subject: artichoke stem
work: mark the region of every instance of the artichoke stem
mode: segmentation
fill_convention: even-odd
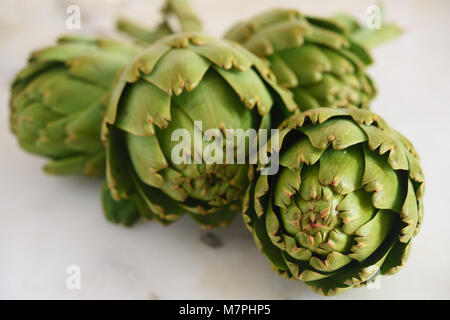
[[[172,15],[179,25],[178,29],[181,29],[175,31],[186,32],[197,32],[202,31],[202,24],[201,20],[197,15],[191,3],[187,0],[166,0],[166,3],[162,10],[162,11],[165,16],[165,20],[168,21]]]
[[[403,30],[398,26],[394,24],[385,24],[379,29],[375,29],[371,30],[366,28],[359,29],[351,34],[351,38],[355,41],[369,49],[374,48],[384,43],[392,40],[396,38],[403,33]]]
[[[202,30],[202,22],[195,12],[188,0],[167,0],[163,8],[162,7],[163,20],[156,28],[150,29],[135,22],[127,19],[121,18],[117,19],[117,29],[121,32],[137,40],[147,44],[151,44],[160,39],[168,35],[178,32],[197,32]]]
[[[146,43],[152,43],[165,36],[172,33],[168,26],[164,23],[161,24],[153,30],[149,29],[146,27],[127,19],[119,18],[117,21],[117,29],[121,32],[139,41]]]

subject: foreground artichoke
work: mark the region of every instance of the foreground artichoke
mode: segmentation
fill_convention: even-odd
[[[378,116],[366,110],[318,108],[307,111],[286,121],[280,128],[279,141],[280,169],[275,176],[259,176],[247,193],[244,205],[244,220],[260,249],[267,256],[275,270],[291,279],[302,280],[317,292],[326,295],[336,294],[364,284],[379,274],[392,274],[398,272],[406,262],[413,238],[419,230],[423,216],[423,205],[424,180],[418,157],[411,143],[396,131],[392,129]]]
[[[130,225],[140,216],[150,219],[156,219],[165,224],[175,221],[185,212],[190,213],[193,218],[206,227],[222,226],[228,224],[240,209],[241,199],[247,185],[247,164],[222,164],[215,162],[211,164],[188,162],[178,163],[171,158],[178,142],[170,139],[177,129],[187,130],[194,143],[196,129],[202,134],[209,129],[217,129],[224,133],[229,129],[254,129],[270,127],[274,117],[283,119],[286,114],[297,109],[290,93],[277,86],[267,65],[238,44],[193,33],[183,33],[161,39],[136,58],[134,62],[122,71],[113,89],[102,132],[107,147],[107,182],[111,195],[106,187],[103,194],[104,209],[109,220]],[[206,142],[200,141],[200,150],[189,146],[189,157],[203,155]],[[194,121],[202,121],[201,128]],[[233,147],[238,148],[238,142]]]
[[[129,63],[138,52],[137,47],[111,40],[77,36],[67,36],[59,39],[56,45],[33,53],[27,66],[19,73],[13,83],[10,105],[10,125],[13,132],[17,137],[22,148],[32,153],[48,157],[52,160],[43,168],[49,173],[56,174],[82,174],[90,176],[103,176],[105,168],[105,153],[100,138],[100,131],[104,109],[103,100],[113,82],[117,72]]]
[[[351,39],[347,30],[342,23],[329,19],[306,17],[296,10],[277,9],[262,13],[246,22],[240,23],[230,29],[225,37],[238,42],[257,55],[267,59],[280,85],[291,90],[299,107],[303,110],[321,107],[345,107],[368,108],[370,102],[376,92],[371,79],[365,74],[365,66],[373,62],[368,52],[360,45]]]

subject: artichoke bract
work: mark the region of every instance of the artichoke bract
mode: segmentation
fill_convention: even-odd
[[[409,141],[389,126],[377,115],[367,110],[319,108],[294,116],[281,125],[278,138],[280,170],[273,176],[260,175],[248,190],[244,202],[244,221],[251,232],[260,250],[267,256],[275,270],[293,280],[302,280],[315,291],[324,295],[336,294],[353,287],[360,287],[379,274],[395,274],[406,262],[412,242],[422,223],[423,209],[424,178],[417,153]]]
[[[202,22],[188,0],[166,0],[161,12],[163,16],[163,20],[152,30],[149,30],[148,28],[130,20],[121,18],[117,22],[117,27],[119,31],[129,36],[133,39],[144,44],[151,44],[165,36],[180,32],[202,32]],[[171,26],[173,22],[175,22],[175,26]]]
[[[30,57],[28,66],[18,73],[13,83],[10,105],[10,124],[12,132],[17,136],[20,146],[27,151],[52,159],[44,168],[46,172],[54,174],[82,174],[90,176],[103,176],[105,169],[105,152],[100,137],[102,118],[104,111],[104,98],[111,86],[118,71],[129,63],[140,52],[135,46],[111,40],[82,36],[67,36],[59,39],[57,45],[34,52]]]
[[[303,110],[321,107],[345,107],[368,108],[371,100],[376,93],[372,80],[365,73],[365,66],[372,63],[372,58],[365,48],[350,38],[350,31],[343,24],[331,19],[307,17],[295,10],[279,9],[265,12],[245,22],[239,23],[228,31],[225,38],[238,42],[257,55],[267,60],[276,76],[280,85],[291,90],[299,107]]]
[[[175,162],[172,153],[179,142],[172,139],[177,130],[186,130],[194,141],[197,130],[202,134],[211,128],[225,132],[230,129],[249,129],[270,128],[273,118],[290,113],[297,108],[290,92],[277,87],[270,69],[261,60],[237,44],[195,33],[181,33],[156,42],[136,58],[134,62],[122,71],[114,87],[106,114],[102,133],[107,149],[107,169],[106,173],[108,188],[104,189],[103,200],[106,216],[110,221],[131,224],[140,216],[167,224],[176,220],[186,211],[197,221],[205,227],[224,226],[232,220],[240,209],[241,200],[247,185],[247,165],[234,163]],[[201,150],[189,147],[190,156],[201,155],[206,142],[200,140]],[[124,207],[128,210],[118,210],[113,201]],[[134,204],[135,212],[127,205],[127,201]]]

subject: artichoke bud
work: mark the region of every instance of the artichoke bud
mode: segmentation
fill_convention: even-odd
[[[280,170],[275,176],[258,176],[246,192],[244,219],[247,226],[254,234],[256,242],[278,272],[294,280],[301,280],[318,292],[325,295],[337,294],[350,288],[362,285],[377,275],[396,273],[406,262],[413,238],[420,229],[423,216],[424,179],[418,156],[410,142],[399,133],[387,125],[380,117],[369,111],[354,108],[344,109],[316,108],[293,116],[281,125],[280,129],[288,132],[282,136],[280,152]]]
[[[107,178],[111,193],[115,200],[137,199],[143,206],[137,206],[142,216],[156,219],[163,223],[170,223],[186,212],[205,227],[223,226],[229,223],[235,215],[248,182],[247,171],[249,162],[237,163],[239,152],[229,155],[230,150],[242,149],[249,139],[227,139],[227,132],[234,130],[257,130],[267,125],[270,114],[289,114],[297,109],[291,93],[278,87],[268,75],[270,71],[264,62],[237,44],[195,33],[183,33],[164,38],[148,48],[121,72],[112,92],[103,127],[103,137],[107,146]]]
[[[47,172],[55,174],[82,174],[90,176],[103,176],[105,169],[105,154],[100,137],[101,124],[105,106],[101,103],[114,80],[116,73],[128,63],[139,52],[138,48],[127,44],[110,40],[76,36],[67,36],[59,39],[56,45],[34,52],[31,56],[28,65],[18,73],[13,83],[10,105],[10,124],[12,132],[16,135],[22,148],[32,153],[52,159],[44,168]]]
[[[302,111],[313,108],[323,107],[342,108],[354,107],[367,109],[370,102],[376,94],[376,90],[369,76],[365,74],[364,67],[372,62],[372,58],[363,46],[351,40],[349,30],[336,20],[308,17],[295,10],[278,9],[268,11],[254,17],[248,21],[239,23],[233,27],[226,33],[225,38],[238,42],[255,54],[268,61],[281,86],[292,91],[296,102]]]

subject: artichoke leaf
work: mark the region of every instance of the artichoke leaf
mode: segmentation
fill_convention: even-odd
[[[292,144],[287,150],[283,150],[283,152],[280,157],[280,164],[292,170],[301,169],[303,164],[312,165],[316,163],[321,157],[325,150],[315,148],[307,138],[303,136],[304,137],[299,138],[296,143]]]
[[[140,180],[152,187],[161,188],[164,181],[162,176],[158,172],[168,167],[168,164],[166,159],[160,148],[158,139],[154,136],[137,136],[127,133],[125,135],[131,162]]]
[[[418,205],[412,182],[408,179],[408,189],[405,201],[401,210],[400,215],[402,222],[406,224],[401,231],[401,235],[399,239],[402,243],[408,243],[413,236],[417,227],[418,222],[419,218]]]
[[[219,41],[215,39],[212,39],[206,43],[202,45],[195,46],[191,46],[192,50],[201,56],[210,61],[220,69],[224,69],[228,70],[234,67],[240,71],[247,71],[252,67],[253,63],[252,59],[248,55],[242,54],[242,52],[235,49],[229,42]]]
[[[411,248],[412,242],[411,240],[407,242],[396,241],[395,244],[389,252],[386,258],[381,266],[381,274],[392,275],[400,271],[405,264],[409,256]]]
[[[394,212],[383,210],[379,210],[373,219],[366,223],[355,232],[356,237],[354,239],[357,243],[351,247],[352,254],[347,255],[351,258],[361,262],[368,258],[385,240],[390,234],[398,220]]]
[[[389,209],[396,212],[400,212],[406,193],[407,187],[405,181],[401,176],[401,173],[393,170],[389,165],[385,158],[374,152],[370,151],[368,147],[364,145],[365,165],[365,170],[362,182],[367,192],[373,192],[372,202],[375,207],[379,209]]]
[[[233,70],[226,70],[215,68],[215,69],[228,83],[235,91],[239,95],[240,99],[247,109],[252,109],[256,106],[259,114],[264,115],[268,113],[275,102],[267,90],[266,86],[259,76],[257,72],[251,69],[244,73]]]
[[[361,226],[365,224],[372,219],[375,214],[377,210],[372,204],[371,198],[372,198],[371,193],[366,192],[363,190],[357,190],[357,191],[347,194],[343,200],[338,204],[337,209],[339,212],[338,217],[342,220],[343,224],[342,230],[349,235],[353,235]]]
[[[155,134],[154,124],[161,129],[166,127],[171,120],[171,96],[153,85],[140,79],[139,81],[128,87],[124,93],[125,97],[120,101],[120,113],[116,123],[117,127],[131,134],[138,136],[150,136]]]
[[[323,154],[320,159],[319,180],[322,185],[328,186],[332,186],[335,191],[339,194],[344,195],[348,194],[356,190],[361,188],[361,181],[363,176],[364,170],[363,154],[361,148],[358,146],[353,146],[344,150],[335,150],[327,149]]]
[[[342,268],[354,260],[347,256],[346,255],[336,251],[332,251],[327,255],[325,260],[322,260],[317,257],[313,257],[309,260],[309,264],[315,269],[322,272],[331,272],[336,271]]]
[[[197,87],[210,67],[211,62],[200,56],[193,51],[186,48],[178,48],[170,51],[163,56],[150,74],[144,75],[144,79],[159,88],[163,91],[170,95],[173,93],[176,95],[180,95],[185,89],[191,91]]]
[[[324,73],[332,71],[332,63],[322,50],[313,45],[306,44],[300,47],[297,47],[279,52],[279,56],[281,57],[285,64],[289,66],[296,76],[299,86],[302,86],[317,83],[323,80]]]
[[[301,169],[293,170],[286,168],[282,168],[280,172],[275,186],[274,187],[274,204],[281,208],[286,208],[291,202],[291,197],[296,194],[300,187],[301,177]]]
[[[277,82],[278,82],[280,86],[288,88],[294,88],[298,86],[298,81],[297,76],[283,59],[277,54],[274,54],[269,57],[270,66],[277,78]]]
[[[363,130],[351,120],[343,119],[345,120],[337,119],[330,119],[330,120],[314,126],[308,125],[303,126],[300,130],[307,135],[312,145],[316,148],[323,150],[327,147],[330,142],[335,150],[343,150],[353,145],[358,144],[367,140],[367,137]]]

